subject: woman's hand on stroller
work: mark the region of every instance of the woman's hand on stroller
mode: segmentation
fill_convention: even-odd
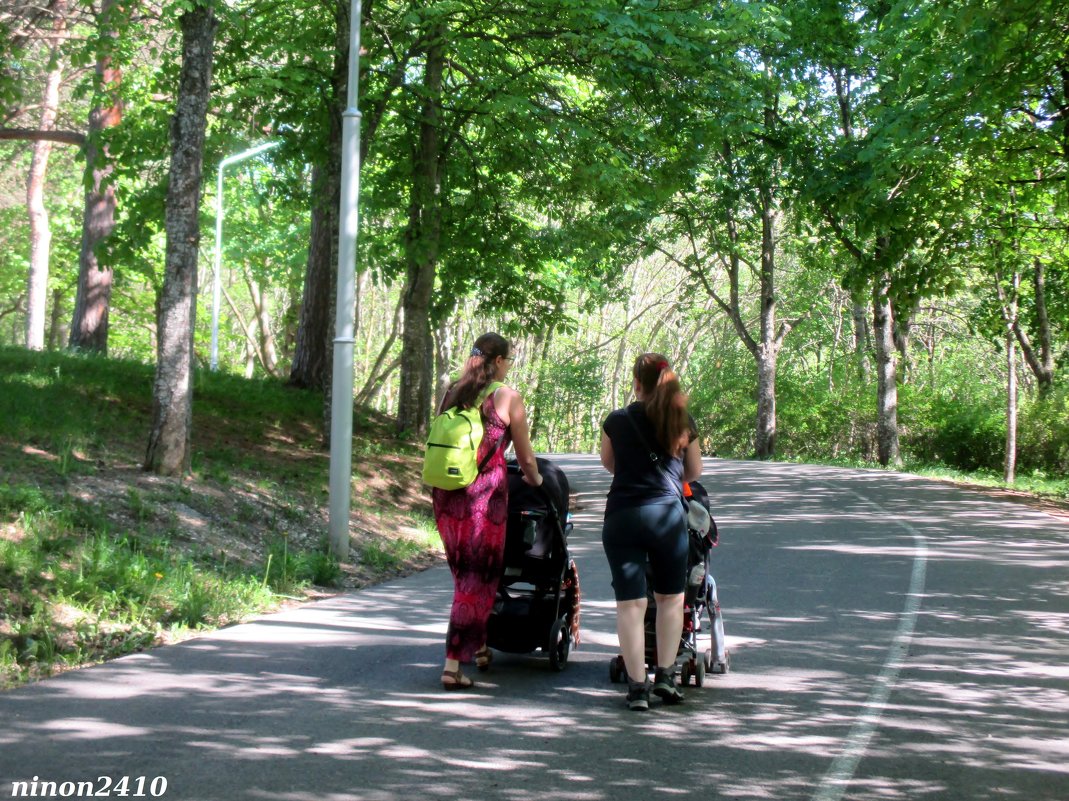
[[[533,487],[540,487],[543,483],[543,476],[536,470],[532,475],[528,475],[525,471],[522,475],[522,480],[529,485]]]

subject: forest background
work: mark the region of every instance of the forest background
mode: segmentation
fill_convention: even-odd
[[[1022,468],[1064,472],[1069,459],[1069,403],[1058,366],[1065,356],[1069,63],[1066,9],[1056,2],[546,2],[520,7],[498,2],[377,2],[363,3],[361,208],[356,399],[397,417],[401,428],[419,434],[438,392],[480,330],[497,329],[516,339],[521,357],[512,378],[529,396],[540,449],[591,450],[604,413],[626,400],[632,356],[648,348],[664,351],[685,377],[707,451],[725,456],[854,457],[898,464],[902,456],[970,469],[1007,465],[1007,412],[1014,376],[1024,388],[1016,450]],[[221,159],[269,139],[278,147],[230,168],[225,181],[221,368],[320,387],[327,376],[332,267],[348,27],[347,4],[250,2],[6,3],[0,269],[0,342],[41,348],[79,347],[144,361],[157,359],[158,315],[167,280],[166,198],[174,176],[168,123],[180,121],[182,48],[199,36],[208,69],[203,174],[213,177]],[[202,275],[210,275],[213,181],[186,187],[206,197],[196,219]],[[212,303],[202,296],[190,317],[195,359],[205,366]],[[191,295],[211,287],[205,279],[186,286]],[[195,31],[188,23],[196,13],[211,20]]]
[[[1063,376],[1069,303],[1066,251],[1069,150],[1069,16],[1058,2],[652,2],[373,2],[363,3],[360,101],[362,116],[356,400],[396,417],[400,429],[420,434],[436,397],[480,331],[497,329],[516,340],[520,357],[511,378],[529,398],[540,450],[591,450],[603,415],[628,397],[630,362],[641,350],[663,350],[685,378],[708,454],[928,462],[975,469],[1060,473],[1069,465],[1069,400]],[[348,5],[319,2],[6,2],[0,21],[5,39],[0,154],[0,344],[101,351],[115,357],[165,363],[158,316],[171,308],[168,285],[184,284],[190,311],[178,326],[200,370],[209,360],[216,171],[222,159],[268,141],[276,146],[225,171],[219,368],[249,375],[267,374],[309,388],[329,383],[341,125],[348,55]],[[168,187],[177,187],[181,148],[194,148],[194,181],[183,185],[194,264],[168,252]],[[204,143],[179,129],[196,57],[201,58]],[[175,393],[157,374],[157,406]]]
[[[355,490],[366,525],[354,529],[361,562],[396,567],[377,544],[407,526],[424,545],[432,526],[407,490],[431,411],[479,333],[496,329],[514,341],[518,357],[510,377],[529,404],[536,446],[541,452],[594,451],[604,414],[629,400],[634,356],[661,350],[683,377],[707,455],[808,460],[970,472],[1065,498],[1069,463],[1069,8],[1058,0],[691,2],[687,0],[364,0],[358,78],[360,207],[356,272]],[[158,641],[166,625],[199,626],[240,616],[262,589],[293,592],[295,575],[324,584],[340,573],[316,545],[325,499],[323,445],[329,432],[343,140],[350,48],[350,3],[261,0],[1,0],[0,5],[0,445],[0,535],[0,667],[21,678],[57,656],[80,662]],[[202,538],[195,560],[174,560],[168,541],[199,527],[249,544],[243,576],[227,591],[189,571],[227,566],[232,551]],[[217,355],[211,346],[214,308],[220,313]],[[172,487],[137,475],[183,478]]]

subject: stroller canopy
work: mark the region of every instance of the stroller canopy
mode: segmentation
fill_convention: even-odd
[[[569,506],[569,485],[566,475],[555,463],[537,456],[536,461],[544,481],[541,487],[533,487],[524,482],[518,464],[509,462],[509,509],[525,509],[535,511],[550,511],[547,507],[547,498],[552,504],[563,525]]]

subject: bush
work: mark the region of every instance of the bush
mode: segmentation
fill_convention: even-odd
[[[967,471],[986,470],[999,470],[1004,463],[1006,431],[1005,413],[996,406],[966,402],[954,395],[938,396],[929,409],[929,418],[923,421],[924,427],[910,436],[907,445],[912,455],[925,461],[933,461]]]
[[[1030,398],[1023,401],[1019,410],[1018,421],[1018,463],[1020,468],[1044,471],[1054,474],[1069,474],[1069,389],[1063,385],[1055,388],[1044,397]]]

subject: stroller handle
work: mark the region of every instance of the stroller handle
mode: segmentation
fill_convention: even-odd
[[[558,520],[564,520],[556,503],[545,487],[545,481],[537,486],[529,485],[533,491],[537,493]],[[507,472],[513,475],[522,475],[522,471],[517,462],[509,460],[506,464]]]

